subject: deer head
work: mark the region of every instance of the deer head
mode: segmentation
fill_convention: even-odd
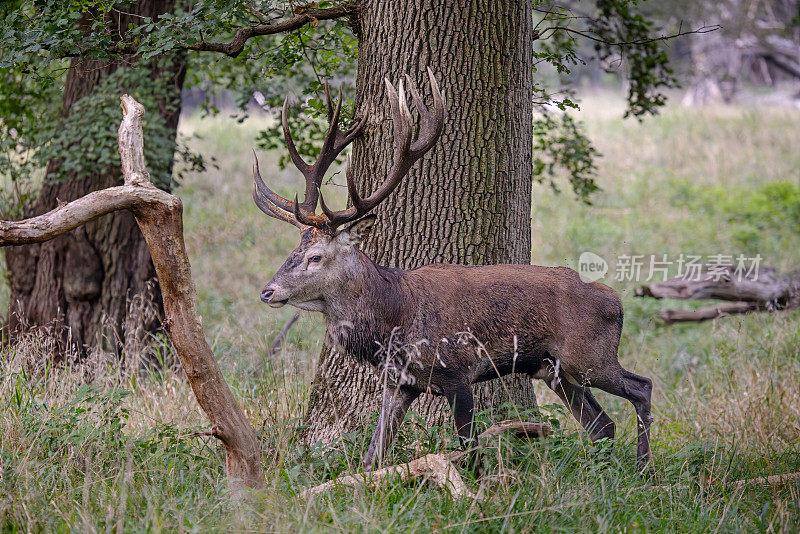
[[[362,117],[348,131],[340,131],[338,125],[342,100],[341,89],[334,109],[327,83],[325,89],[329,123],[329,128],[317,161],[310,166],[300,157],[294,145],[287,121],[288,97],[283,106],[282,119],[285,142],[293,163],[304,175],[306,183],[304,201],[299,203],[297,193],[293,201],[282,198],[271,190],[262,180],[254,152],[254,202],[264,213],[293,225],[301,230],[301,242],[262,291],[260,298],[274,308],[288,304],[310,311],[325,311],[325,303],[342,292],[343,281],[356,281],[364,257],[356,248],[372,227],[375,217],[368,214],[394,191],[416,161],[434,146],[444,128],[445,102],[430,68],[427,69],[433,97],[433,110],[428,110],[413,83],[406,77],[413,102],[421,118],[417,139],[413,140],[414,126],[402,79],[397,89],[385,78],[385,85],[390,104],[394,130],[394,159],[388,178],[368,198],[361,198],[348,162],[347,183],[350,207],[334,212],[326,204],[320,190],[325,173],[341,152],[365,127],[367,116]],[[318,200],[323,213],[315,214]]]

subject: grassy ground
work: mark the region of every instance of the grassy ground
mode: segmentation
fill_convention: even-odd
[[[290,334],[287,348],[267,362],[262,356],[292,310],[269,310],[258,301],[258,292],[297,242],[295,231],[260,214],[250,201],[250,148],[259,125],[222,119],[184,119],[182,131],[197,134],[196,149],[218,158],[219,169],[188,177],[178,190],[186,205],[186,236],[207,334],[235,392],[263,439],[267,490],[246,507],[231,503],[222,474],[222,453],[214,439],[190,436],[207,425],[180,373],[166,369],[146,375],[127,372],[99,354],[80,367],[46,370],[31,363],[47,348],[35,337],[3,355],[0,371],[0,522],[1,530],[312,531],[334,528],[351,531],[438,530],[455,531],[797,531],[800,520],[800,487],[797,482],[775,487],[732,487],[730,480],[800,470],[800,312],[725,318],[712,323],[662,327],[651,318],[661,309],[687,305],[632,298],[633,282],[614,280],[615,259],[622,255],[761,254],[763,263],[786,270],[800,266],[800,111],[728,108],[693,110],[672,107],[642,124],[620,121],[622,102],[611,97],[589,99],[582,114],[603,157],[598,178],[602,190],[588,207],[542,187],[535,188],[533,262],[572,266],[582,251],[593,251],[612,263],[606,280],[623,294],[626,316],[620,359],[627,368],[654,378],[653,424],[654,480],[646,481],[633,470],[634,426],[631,406],[599,392],[598,398],[619,425],[617,446],[591,445],[549,392],[539,392],[544,416],[556,425],[554,436],[541,442],[499,441],[489,445],[487,475],[469,485],[482,499],[456,501],[433,485],[391,483],[377,491],[343,490],[310,501],[299,497],[298,490],[355,468],[368,432],[355,434],[334,448],[305,449],[293,441],[323,336],[320,317],[305,315]],[[411,459],[413,438],[437,444],[437,431],[407,423],[393,459]],[[293,173],[276,171],[274,155],[264,155],[261,169],[287,194],[301,183]]]

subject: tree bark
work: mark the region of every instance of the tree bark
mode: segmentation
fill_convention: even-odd
[[[8,324],[12,334],[28,327],[40,326],[50,328],[61,341],[61,350],[69,346],[82,350],[86,344],[114,351],[122,349],[131,354],[139,351],[148,332],[158,329],[163,311],[154,268],[144,239],[132,215],[123,211],[94,222],[49,242],[28,247],[14,247],[6,250],[6,264],[11,291]],[[88,193],[122,183],[120,167],[113,165],[78,176],[73,171],[63,180],[46,180],[36,201],[24,209],[25,218],[40,215]],[[136,58],[128,58],[124,61],[106,61],[77,57],[71,61],[66,78],[63,100],[62,115],[66,118],[81,99],[92,95],[107,77],[127,64],[136,62]],[[175,138],[180,110],[181,92],[186,70],[184,56],[175,56],[171,62],[151,66],[151,77],[162,82],[163,94],[158,95],[160,118]],[[154,17],[174,9],[174,0],[138,1],[109,21],[110,31],[125,32],[130,24],[139,24],[143,17]],[[51,160],[46,168],[48,177],[57,174],[63,161]]]
[[[392,124],[383,84],[384,76],[395,82],[406,73],[422,88],[427,89],[424,76],[426,66],[431,66],[447,98],[448,116],[442,137],[432,151],[414,166],[397,190],[377,210],[378,222],[363,249],[379,263],[408,269],[435,262],[467,264],[529,263],[531,246],[532,108],[532,12],[529,2],[461,0],[446,2],[368,0],[363,3],[358,21],[359,61],[356,85],[356,110],[370,115],[364,134],[355,142],[353,166],[362,195],[372,191],[384,180],[392,163]],[[379,409],[380,387],[375,371],[325,347],[319,360],[306,417],[306,440],[330,442],[346,432],[362,428],[365,418]],[[537,407],[531,379],[513,376],[474,386],[478,410],[490,408],[496,418],[503,419],[517,415],[500,409],[501,403],[510,402],[526,409]],[[411,406],[433,426],[450,420],[443,398],[423,395]]]

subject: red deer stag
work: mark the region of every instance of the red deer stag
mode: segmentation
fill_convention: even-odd
[[[514,372],[545,380],[595,440],[614,437],[615,425],[588,389],[592,386],[631,401],[638,417],[638,462],[643,468],[650,459],[649,441],[651,380],[624,370],[616,358],[623,319],[622,303],[614,290],[600,283],[584,283],[573,269],[520,265],[469,266],[434,264],[407,271],[378,265],[356,247],[372,228],[376,216],[367,214],[392,193],[412,165],[434,146],[444,127],[445,101],[429,68],[433,110],[428,110],[410,79],[407,85],[421,120],[417,140],[413,140],[413,124],[402,81],[398,91],[386,80],[394,130],[394,161],[388,178],[371,196],[361,198],[351,173],[346,176],[351,208],[333,212],[319,193],[323,175],[341,151],[359,134],[365,124],[365,116],[346,132],[338,130],[341,94],[334,110],[327,87],[329,129],[319,157],[312,166],[302,160],[295,148],[286,120],[287,102],[283,106],[283,128],[289,155],[306,180],[304,202],[291,201],[276,195],[261,179],[256,158],[254,165],[254,201],[263,212],[300,228],[301,242],[261,292],[261,300],[275,308],[288,304],[304,310],[321,312],[326,319],[328,340],[334,348],[390,373],[377,428],[365,457],[367,470],[384,454],[413,400],[424,391],[447,397],[463,447],[474,439],[472,384]],[[323,214],[314,213],[319,199]]]

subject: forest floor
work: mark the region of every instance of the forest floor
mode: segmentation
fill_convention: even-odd
[[[304,448],[295,440],[323,338],[322,318],[305,313],[291,331],[284,348],[268,360],[265,352],[293,310],[272,310],[259,302],[259,292],[299,239],[293,228],[262,215],[251,203],[251,147],[264,120],[185,117],[180,127],[197,151],[216,158],[218,168],[185,177],[176,192],[184,200],[186,239],[207,335],[234,392],[263,440],[266,488],[246,505],[234,504],[224,481],[222,450],[213,438],[191,435],[209,428],[163,340],[157,340],[152,373],[133,372],[101,354],[65,370],[34,365],[48,347],[36,337],[3,353],[0,359],[0,531],[326,531],[579,531],[797,531],[800,527],[800,484],[796,481],[768,486],[731,483],[740,479],[800,471],[800,311],[727,317],[708,323],[664,326],[653,318],[659,310],[697,305],[635,298],[632,290],[648,277],[650,257],[667,262],[673,275],[680,257],[743,256],[787,272],[800,267],[800,110],[780,108],[737,108],[684,109],[675,104],[641,123],[622,119],[623,101],[613,96],[596,96],[586,100],[580,115],[601,154],[597,180],[602,189],[588,206],[577,202],[565,182],[557,195],[546,185],[534,186],[532,262],[538,264],[575,266],[582,252],[592,251],[610,263],[605,281],[623,294],[625,321],[619,360],[628,370],[654,378],[652,443],[655,475],[648,479],[636,473],[634,411],[628,403],[598,391],[597,398],[617,423],[618,443],[592,445],[551,393],[539,387],[540,416],[556,427],[551,437],[534,443],[503,438],[487,444],[487,473],[477,481],[462,473],[478,499],[455,500],[435,484],[389,482],[376,490],[342,489],[312,499],[299,496],[302,489],[356,469],[370,431],[356,432],[335,446]],[[454,446],[452,428],[425,429],[411,418],[406,424],[391,457],[397,463],[419,455],[415,442],[430,450]],[[283,194],[300,188],[297,173],[277,170],[277,154],[264,154],[260,169]],[[627,257],[643,256],[639,284],[623,268]]]

